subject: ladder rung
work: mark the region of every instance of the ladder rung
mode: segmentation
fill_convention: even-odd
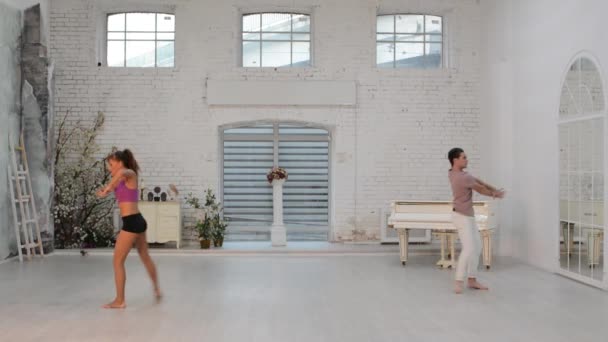
[[[24,171],[17,171],[17,174],[20,175],[27,175],[28,173],[28,171],[26,170],[22,170]]]
[[[24,180],[27,178],[24,176],[12,176],[13,180]]]
[[[17,146],[15,147],[14,148],[14,149],[19,151],[23,151],[25,149],[21,146]]]
[[[25,220],[20,223],[24,224],[35,223],[38,221],[34,219],[28,219],[30,220]]]
[[[24,203],[29,202],[30,198],[30,196],[25,196],[21,199],[17,199],[13,200],[17,203],[21,203],[19,202]]]

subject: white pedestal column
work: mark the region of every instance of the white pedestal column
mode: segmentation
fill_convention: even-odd
[[[286,246],[286,231],[283,220],[283,185],[286,180],[273,180],[272,184],[273,188],[273,223],[271,227],[271,236],[272,246],[276,247],[279,246]]]

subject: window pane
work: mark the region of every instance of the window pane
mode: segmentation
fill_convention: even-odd
[[[394,44],[390,43],[377,43],[377,66],[384,68],[392,68],[394,59]]]
[[[310,41],[310,34],[295,34],[294,32],[292,40],[303,41]]]
[[[289,33],[266,33],[262,34],[262,40],[287,40],[287,41],[291,40],[291,34]]]
[[[396,39],[397,41],[406,42],[423,42],[424,38],[424,35],[416,34],[405,34],[407,35],[399,34],[401,35],[396,35]]]
[[[289,66],[290,64],[291,43],[287,42],[262,42],[262,62],[264,67],[272,67]]]
[[[157,40],[174,40],[175,36],[175,34],[173,33],[157,33]]]
[[[108,32],[108,40],[124,40],[125,38],[125,33],[123,32]]]
[[[377,16],[377,32],[380,33],[385,32],[390,33],[394,32],[394,16],[392,15],[385,15],[381,16]]]
[[[243,18],[243,31],[246,32],[252,32],[250,31],[256,32],[260,31],[261,18],[260,20],[261,15],[259,14],[253,14],[249,15],[244,15]]]
[[[392,34],[377,34],[377,41],[380,42],[393,42],[395,38],[396,37]]]
[[[423,33],[423,26],[424,22],[423,20],[424,16],[420,15],[396,15],[396,33]]]
[[[425,46],[425,54],[430,55],[441,55],[442,49],[442,47],[441,43],[427,43]]]
[[[223,152],[225,162],[223,166],[224,181],[223,186],[224,196],[224,217],[229,223],[228,229],[234,226],[263,226],[272,221],[272,188],[268,184],[265,178],[265,174],[273,165],[273,141],[247,141],[245,136],[243,141],[224,141]]]
[[[124,31],[125,29],[125,15],[126,14],[123,13],[119,14],[113,14],[108,16],[108,28],[107,26],[108,31]]]
[[[293,60],[292,62],[293,66],[306,66],[310,65],[310,42],[293,42]]]
[[[157,57],[157,67],[174,67],[174,42],[162,41],[164,42],[157,42],[157,51],[156,49]]]
[[[260,67],[260,42],[243,42],[243,67]]]
[[[152,13],[127,13],[127,31],[144,31],[151,32],[155,31],[155,22],[156,14]]]
[[[155,34],[154,32],[146,33],[137,33],[127,32],[126,35],[128,40],[155,40]]]
[[[273,125],[257,125],[259,126],[247,127],[229,128],[224,130],[225,137],[230,135],[234,135],[236,136],[244,134],[251,135],[255,134],[258,135],[269,135],[269,140],[272,140],[273,130]]]
[[[420,43],[396,43],[396,67],[416,67],[421,68],[425,66],[423,57],[424,53],[424,44]]]
[[[425,51],[426,54],[425,59],[425,66],[428,68],[436,68],[441,67],[442,63],[442,59],[441,55],[442,51],[442,47],[440,43],[433,43],[431,44],[425,44]]]
[[[266,13],[262,15],[262,31],[275,32],[291,32],[291,14],[279,13]]]
[[[126,67],[153,67],[155,62],[155,41],[128,41],[126,47]]]
[[[310,32],[310,17],[307,15],[293,15],[293,31],[296,32]]]
[[[426,23],[425,32],[428,33],[441,33],[442,31],[442,18],[437,16],[427,16],[425,17]]]
[[[442,36],[440,35],[426,35],[426,41],[429,42],[441,42],[442,40]]]
[[[260,33],[243,33],[243,40],[260,40]]]
[[[593,150],[594,154],[593,161],[594,159],[594,168],[593,166],[594,171],[603,173],[604,165],[604,158],[603,153],[604,139],[603,118],[599,119],[594,119],[593,128],[593,134],[592,132],[594,142],[594,146],[595,146]],[[603,192],[603,186],[602,189]]]
[[[168,14],[157,14],[157,31],[172,32],[176,31],[175,30],[175,19],[174,15]]]
[[[113,67],[120,67],[124,66],[125,58],[124,60],[124,55],[125,41],[108,41],[107,46],[107,62],[108,66]]]

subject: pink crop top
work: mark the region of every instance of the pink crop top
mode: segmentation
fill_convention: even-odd
[[[138,189],[129,189],[126,185],[124,181],[120,181],[120,182],[114,191],[115,193],[115,197],[118,203],[137,202],[138,202]]]

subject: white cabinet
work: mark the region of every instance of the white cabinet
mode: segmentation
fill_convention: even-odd
[[[179,202],[139,202],[139,209],[147,223],[147,232],[146,230],[147,240],[150,243],[162,243],[170,241],[175,241],[178,249],[181,242],[181,208]]]

